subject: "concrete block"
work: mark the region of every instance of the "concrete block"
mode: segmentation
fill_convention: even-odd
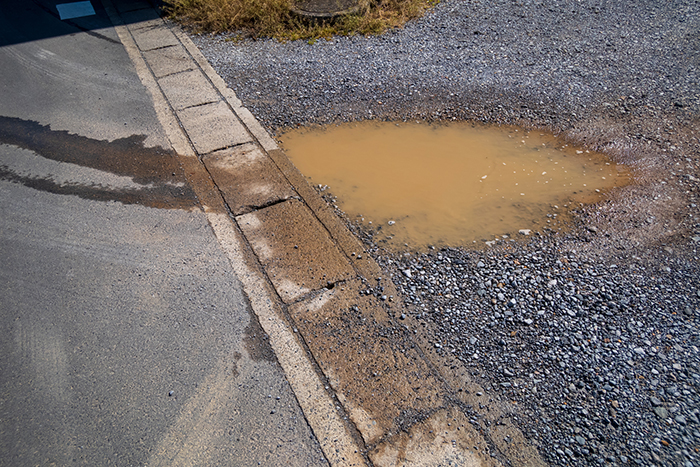
[[[403,328],[390,320],[382,299],[359,294],[369,286],[359,281],[351,281],[289,307],[290,314],[312,353],[367,445],[371,446],[380,440],[404,429],[444,405],[447,389],[412,345],[411,338]],[[382,285],[375,281],[372,287]]]
[[[198,70],[190,70],[162,77],[158,81],[162,90],[172,107],[176,110],[180,110],[190,107],[219,101],[220,97],[202,73]]]
[[[310,292],[324,288],[330,283],[335,283],[353,278],[355,273],[347,259],[334,244],[325,228],[302,202],[294,199],[237,217],[237,222],[266,271],[277,292],[285,303],[292,303]]]
[[[295,197],[296,193],[276,165],[258,145],[251,143],[242,145],[212,153],[203,158],[204,163],[222,193],[227,204],[235,215],[243,214],[277,202]]]
[[[238,120],[225,102],[218,102],[200,106],[187,108],[176,112],[186,132],[193,143],[197,152],[202,155],[221,149],[253,141],[252,137]]]
[[[189,70],[195,68],[195,65],[186,51],[182,46],[178,45],[144,52],[144,57],[156,78],[160,78],[164,76],[173,74]]]
[[[295,190],[307,204],[324,225],[344,253],[350,258],[354,268],[363,276],[367,278],[375,278],[384,274],[375,261],[373,261],[360,241],[349,231],[347,227],[321,197],[281,150],[272,150],[267,153],[288,179]]]
[[[173,33],[169,30],[165,24],[161,22],[160,25],[141,28],[129,28],[137,45],[141,51],[146,51],[180,44]]]

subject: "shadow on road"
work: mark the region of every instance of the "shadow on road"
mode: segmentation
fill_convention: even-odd
[[[117,39],[103,30],[113,27],[104,6],[100,0],[89,0],[95,14],[91,15],[62,19],[57,5],[76,3],[72,0],[38,0],[19,2],[11,0],[0,0],[0,47],[21,43],[35,41],[60,36],[65,36],[83,32],[112,43],[119,43]],[[161,8],[162,2],[155,0],[112,0],[112,4],[121,14],[123,20],[128,23],[150,19],[147,15],[152,14],[152,7]]]

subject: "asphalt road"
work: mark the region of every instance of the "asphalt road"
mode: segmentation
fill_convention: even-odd
[[[151,102],[99,1],[92,1],[96,15],[61,21],[54,1],[14,2],[0,1],[0,233],[0,442],[0,465],[325,465],[324,457],[252,312],[240,284],[188,185],[155,115]]]

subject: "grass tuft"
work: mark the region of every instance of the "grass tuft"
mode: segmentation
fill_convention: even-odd
[[[440,0],[360,0],[357,13],[330,19],[311,19],[297,15],[291,9],[293,0],[165,0],[167,14],[173,19],[197,32],[217,33],[238,32],[240,37],[270,37],[282,41],[303,39],[312,42],[318,39],[329,39],[336,35],[378,35],[389,29],[401,27],[408,21],[423,15],[426,10],[436,4]]]

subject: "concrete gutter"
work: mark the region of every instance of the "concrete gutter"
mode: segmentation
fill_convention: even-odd
[[[486,400],[477,386],[464,387],[464,374],[447,368],[435,355],[416,346],[408,326],[398,326],[393,318],[402,314],[400,302],[380,299],[376,295],[397,296],[395,289],[363,247],[292,164],[271,137],[220,78],[188,37],[178,28],[162,20],[149,3],[137,1],[115,7],[110,0],[102,1],[141,79],[152,96],[156,112],[219,241],[241,282],[309,423],[331,466],[383,465],[544,465],[538,455],[495,404],[479,415],[485,424],[474,423],[473,407]],[[497,425],[509,428],[506,437],[496,429]]]

